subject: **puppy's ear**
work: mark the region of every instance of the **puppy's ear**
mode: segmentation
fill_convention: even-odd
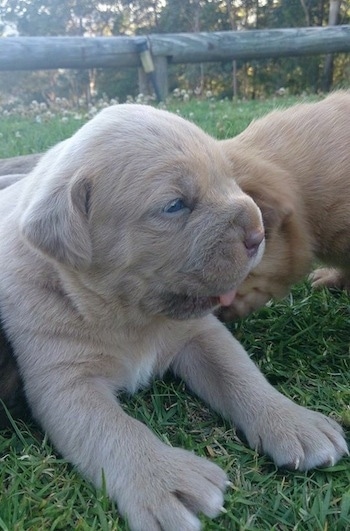
[[[52,259],[76,269],[86,269],[92,261],[92,248],[88,224],[88,214],[90,191],[90,184],[86,178],[76,175],[68,181],[52,182],[38,191],[25,210],[20,220],[20,231],[28,243]]]

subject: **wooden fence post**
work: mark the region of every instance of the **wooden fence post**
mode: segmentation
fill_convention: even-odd
[[[165,101],[167,97],[169,92],[168,85],[168,62],[166,57],[160,56],[153,57],[155,69],[155,79],[159,90],[160,96],[161,101]],[[138,70],[138,78],[139,94],[149,94],[153,92],[153,88],[150,83],[148,78],[141,66]]]
[[[158,86],[162,102],[167,98],[169,92],[168,79],[168,62],[167,57],[163,56],[155,56],[154,58],[156,82]]]
[[[149,40],[144,37],[136,38],[136,49],[139,55],[141,62],[142,66],[143,74],[139,71],[139,85],[140,89],[145,87],[145,93],[147,89],[147,93],[151,92],[151,84],[152,86],[152,90],[155,94],[158,102],[164,100],[163,94],[160,91],[158,83],[158,79],[156,73],[156,65],[153,57],[152,56],[151,48]]]
[[[138,88],[139,94],[149,94],[149,87],[147,78],[145,73],[142,67],[139,67],[138,70]]]

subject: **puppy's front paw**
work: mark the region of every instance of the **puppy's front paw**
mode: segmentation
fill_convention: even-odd
[[[333,268],[318,268],[309,275],[309,279],[313,288],[320,288],[324,287],[331,288],[348,289],[350,286],[350,279],[346,277],[343,271]]]
[[[218,515],[223,508],[223,493],[227,484],[226,474],[216,465],[184,450],[163,446],[157,451],[147,453],[126,478],[122,495],[118,497],[118,507],[127,518],[132,531],[196,531],[202,528],[197,516],[200,512],[212,518]]]
[[[227,307],[222,307],[219,309],[218,316],[221,321],[228,322],[236,320],[238,318],[242,318],[247,316],[265,305],[273,297],[268,293],[256,288],[252,288],[251,291],[245,292],[237,292],[236,296],[232,304]]]
[[[273,405],[266,407],[257,424],[246,431],[246,435],[250,446],[272,457],[277,466],[302,471],[317,467],[333,466],[342,456],[349,455],[348,449],[341,426],[336,422],[320,413],[299,406],[285,397],[276,400]]]

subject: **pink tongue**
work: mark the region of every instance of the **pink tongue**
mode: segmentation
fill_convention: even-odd
[[[219,297],[220,304],[223,306],[230,306],[232,303],[236,295],[236,290],[232,290],[229,292],[224,294]]]

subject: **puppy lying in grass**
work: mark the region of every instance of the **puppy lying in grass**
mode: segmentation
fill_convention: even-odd
[[[220,142],[231,163],[232,176],[245,192],[251,196],[261,209],[266,233],[266,246],[263,259],[239,288],[231,306],[221,310],[221,317],[227,321],[244,316],[262,306],[272,298],[280,298],[288,294],[292,285],[305,277],[311,270],[316,260],[328,266],[315,270],[311,275],[313,288],[322,286],[350,289],[350,93],[341,91],[332,94],[318,103],[300,104],[284,110],[272,112],[263,118],[253,122],[246,130],[236,137]]]
[[[127,415],[118,403],[117,394],[125,389],[131,393],[168,369],[183,379],[194,392],[243,431],[250,446],[270,455],[277,465],[303,470],[317,466],[332,465],[348,452],[341,427],[334,420],[295,404],[269,384],[231,333],[211,313],[221,305],[231,305],[237,288],[261,258],[265,246],[261,214],[254,201],[237,186],[221,144],[190,123],[169,113],[138,105],[120,105],[107,108],[71,137],[46,153],[30,174],[0,192],[0,304],[4,325],[15,352],[32,412],[59,451],[98,487],[103,482],[133,531],[192,531],[200,529],[199,511],[212,518],[221,511],[227,476],[218,466],[183,449],[166,446],[143,424]]]

